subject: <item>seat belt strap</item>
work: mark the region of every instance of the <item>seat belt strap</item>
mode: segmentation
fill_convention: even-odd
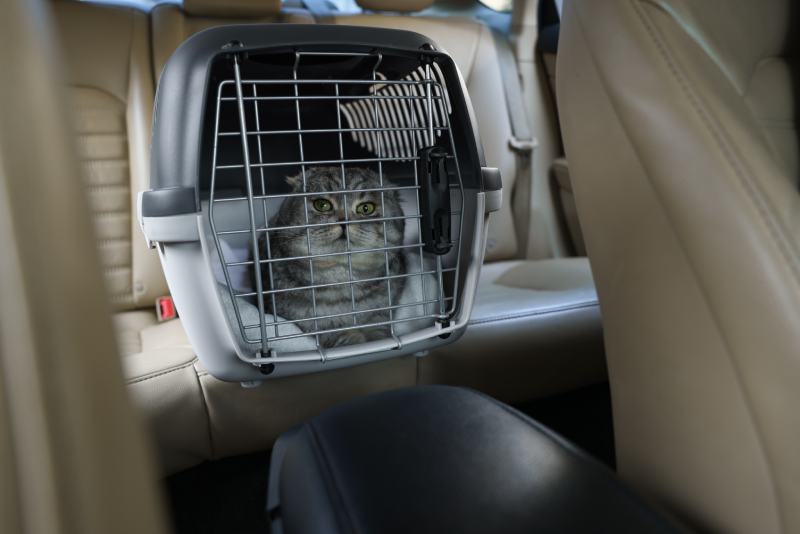
[[[512,136],[508,144],[514,151],[524,154],[531,154],[536,144],[531,134],[526,110],[524,106],[521,87],[521,81],[515,57],[508,41],[499,31],[492,30],[497,52],[498,61],[503,81],[507,111],[512,132]]]

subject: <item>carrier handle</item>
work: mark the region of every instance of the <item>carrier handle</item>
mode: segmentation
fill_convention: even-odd
[[[418,172],[421,188],[420,194],[421,206],[420,205],[424,248],[428,252],[439,255],[443,255],[449,252],[453,244],[451,238],[451,207],[450,184],[448,173],[448,152],[440,147],[433,146],[420,149],[418,156]]]

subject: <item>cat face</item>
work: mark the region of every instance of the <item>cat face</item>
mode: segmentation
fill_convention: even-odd
[[[350,168],[345,171],[346,190],[343,186],[340,167],[314,167],[305,169],[305,191],[315,195],[289,197],[284,201],[276,220],[279,226],[303,226],[299,228],[274,232],[271,238],[274,251],[283,257],[342,252],[349,250],[355,252],[402,244],[404,221],[400,219],[385,221],[379,219],[401,217],[403,214],[396,191],[371,191],[382,187],[376,172],[363,168]],[[378,276],[387,263],[383,251],[367,253],[355,253],[350,255],[353,269],[364,274],[375,272]],[[314,269],[331,269],[338,270],[348,267],[347,255],[314,258]],[[302,175],[286,178],[294,192],[302,193],[304,189]],[[383,187],[392,187],[391,183],[384,178]],[[344,190],[357,191],[352,193],[337,193]],[[369,222],[378,218],[379,222]]]

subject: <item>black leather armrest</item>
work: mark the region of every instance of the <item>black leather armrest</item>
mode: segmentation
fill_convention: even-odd
[[[268,507],[275,532],[308,533],[387,533],[644,532],[675,532],[678,528],[628,490],[613,473],[531,419],[505,405],[471,390],[439,386],[422,386],[369,396],[334,407],[281,437],[273,451]]]

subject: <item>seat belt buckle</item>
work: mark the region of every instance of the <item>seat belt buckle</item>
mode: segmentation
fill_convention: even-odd
[[[159,322],[163,322],[177,318],[178,314],[173,300],[171,296],[157,297],[155,305],[157,318]]]
[[[511,136],[508,142],[508,146],[514,151],[520,154],[527,155],[532,154],[533,150],[538,146],[538,142],[535,138],[531,139],[521,139],[514,136]]]

